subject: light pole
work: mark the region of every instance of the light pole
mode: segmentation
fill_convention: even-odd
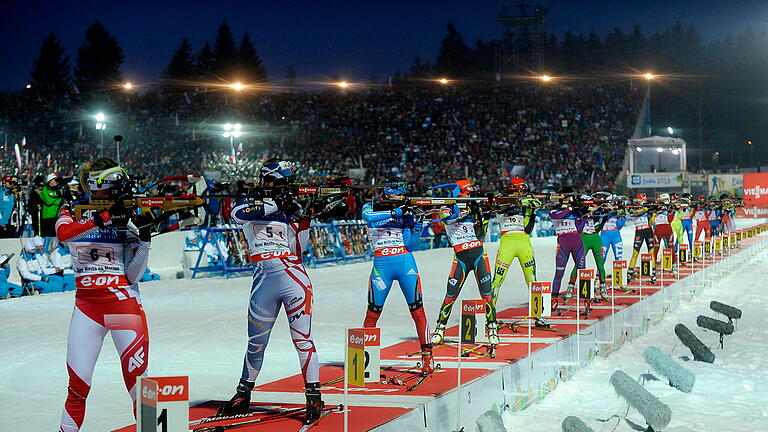
[[[652,130],[651,107],[651,82],[655,77],[654,73],[647,72],[641,76],[646,80],[647,85],[646,92],[647,105],[646,110],[646,129],[648,136],[652,136]]]
[[[115,135],[113,138],[115,142],[116,146],[116,160],[119,166],[120,164],[121,166],[120,149],[120,143],[123,139],[124,138],[120,135]]]
[[[106,121],[106,115],[100,112],[95,115],[94,117],[96,121],[96,130],[100,131],[100,141],[99,156],[103,158],[104,148],[104,132],[107,126]]]
[[[223,126],[224,132],[222,136],[230,139],[230,149],[232,158],[234,163],[235,157],[234,138],[242,136],[242,126],[240,123],[230,124],[232,123],[227,123]]]

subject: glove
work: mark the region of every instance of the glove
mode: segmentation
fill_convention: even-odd
[[[402,207],[398,207],[391,210],[391,215],[393,218],[398,217],[402,217],[403,215],[403,211]]]
[[[121,196],[117,200],[108,210],[111,218],[112,223],[116,226],[121,227],[125,227],[133,212],[133,211],[124,205],[124,200],[125,198]]]
[[[139,228],[139,240],[143,242],[150,242],[151,240],[152,228],[153,228],[152,224],[146,224]]]
[[[542,204],[540,200],[533,198],[523,198],[521,201],[522,205],[526,207],[532,208],[536,208],[541,207]]]
[[[288,213],[293,213],[299,210],[301,208],[298,204],[294,199],[291,193],[286,191],[278,194],[274,197],[274,201],[278,208],[279,209]]]
[[[45,277],[41,277],[41,281],[45,282],[49,282],[49,278]]]

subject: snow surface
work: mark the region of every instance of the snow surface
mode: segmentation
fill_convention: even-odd
[[[142,299],[149,323],[150,339],[149,376],[189,375],[191,401],[224,400],[232,395],[240,375],[246,342],[246,308],[251,278],[166,280],[141,284]],[[67,391],[66,354],[67,333],[75,296],[70,292],[0,301],[0,431],[56,431]],[[755,311],[766,309],[757,289],[758,278],[744,277],[744,295],[718,285],[723,294],[711,298],[739,306],[755,302],[747,308],[736,336],[728,338],[725,352],[717,351],[718,361],[713,365],[691,365],[698,377],[692,395],[676,394],[655,381],[646,385],[673,406],[673,425],[687,424],[695,430],[722,430],[693,426],[711,421],[731,426],[735,418],[744,425],[768,413],[757,394],[767,391],[768,360],[757,356],[768,340],[766,318]],[[559,423],[566,415],[575,414],[594,426],[596,417],[607,418],[626,409],[607,386],[608,376],[619,364],[626,364],[626,371],[634,376],[647,372],[639,355],[651,340],[667,353],[675,344],[669,335],[676,320],[669,318],[653,330],[653,334],[626,346],[620,353],[578,372],[574,380],[561,386],[541,404],[514,415],[512,430],[559,430]],[[362,325],[366,307],[367,282],[372,263],[362,262],[343,266],[309,269],[315,292],[313,333],[321,364],[343,362],[343,329]],[[107,339],[96,366],[83,432],[104,432],[133,423],[129,397],[123,386],[118,359],[112,344]],[[432,326],[442,301],[453,254],[449,248],[415,253],[422,280],[427,315]],[[299,363],[289,336],[286,318],[282,314],[275,326],[257,385],[299,373]],[[416,336],[403,296],[393,287],[380,322],[384,347]],[[525,303],[527,294],[519,266],[514,264],[505,282],[498,307],[502,309]],[[551,280],[554,270],[555,237],[533,239],[540,280]],[[701,408],[719,397],[711,392],[728,396],[731,402],[716,410]],[[697,300],[696,306],[684,306],[683,310],[704,311],[714,289]],[[460,298],[478,298],[476,283],[469,279]],[[625,259],[630,256],[633,227],[624,228]],[[489,243],[486,248],[492,264],[499,243]],[[688,312],[685,321],[693,330],[696,313]],[[683,416],[677,415],[688,405],[688,423],[681,423]],[[704,340],[714,345],[715,335],[706,335]],[[588,383],[594,397],[585,398]],[[454,312],[451,325],[457,323],[459,313]],[[673,354],[685,354],[679,346]]]
[[[608,358],[597,358],[587,367],[577,372],[573,380],[561,384],[540,403],[516,413],[504,412],[505,427],[510,431],[556,431],[567,416],[577,416],[596,432],[645,430],[646,425],[642,415],[633,409],[628,409],[627,403],[618,397],[609,383],[610,374],[619,369],[644,383],[644,387],[672,409],[672,420],[665,432],[737,431],[768,431],[768,355],[768,314],[764,284],[768,274],[768,252],[763,252],[740,270],[720,279],[691,302],[683,301],[680,306],[646,334],[626,344]],[[643,360],[643,350],[653,344],[696,375],[693,392],[687,394],[674,389]],[[724,350],[719,349],[718,334],[701,329],[695,323],[699,314],[726,321],[724,316],[711,310],[708,305],[713,299],[743,309],[742,319],[737,320],[735,334],[725,337]],[[691,352],[676,337],[673,326],[682,322],[711,349],[716,357],[714,364],[693,361]]]

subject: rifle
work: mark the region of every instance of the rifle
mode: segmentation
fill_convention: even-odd
[[[131,184],[126,187],[127,192],[121,197],[122,203],[126,208],[135,209],[141,225],[152,224],[158,225],[168,220],[173,215],[178,213],[182,220],[178,223],[164,229],[160,233],[168,232],[177,229],[200,224],[192,211],[205,205],[205,201],[193,191],[196,185],[203,181],[202,177],[189,175],[190,176],[180,176],[166,177],[142,191],[137,191],[136,185]],[[108,209],[117,203],[117,199],[101,199],[92,201],[86,204],[76,204],[73,210],[76,221],[92,217],[97,213]]]

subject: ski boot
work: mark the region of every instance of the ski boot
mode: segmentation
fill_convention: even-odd
[[[422,368],[421,375],[428,375],[434,372],[434,361],[432,353],[432,348],[431,344],[426,344],[421,346],[422,351],[422,355],[421,368]]]
[[[321,398],[320,387],[320,383],[308,383],[305,385],[306,407],[304,422],[305,425],[311,424],[318,420],[324,407],[324,403]]]
[[[499,340],[498,331],[499,326],[497,322],[493,321],[486,324],[486,332],[488,341],[491,346],[494,347],[499,344]]]
[[[637,269],[635,268],[629,268],[627,271],[627,283],[629,284],[635,281],[636,280],[639,273]]]
[[[591,300],[593,303],[597,303],[606,302],[610,300],[607,294],[607,290],[605,282],[600,282],[602,283],[599,283],[598,287],[595,292],[595,296],[596,297]]]
[[[240,383],[236,390],[236,394],[226,403],[218,409],[216,416],[227,416],[247,413],[250,406],[250,402],[252,387]]]
[[[678,264],[673,264],[672,269],[672,277],[675,278],[679,278],[679,269]]]
[[[551,328],[551,324],[545,319],[541,317],[535,317],[534,320],[534,326],[540,328]]]
[[[573,299],[575,290],[575,285],[569,283],[567,287],[563,302],[562,301],[563,305],[567,304]]]
[[[651,275],[650,280],[650,284],[653,285],[657,285],[656,272],[654,271]]]
[[[438,323],[432,335],[431,340],[431,345],[439,345],[443,344],[444,338],[444,334],[446,326],[442,323]]]

